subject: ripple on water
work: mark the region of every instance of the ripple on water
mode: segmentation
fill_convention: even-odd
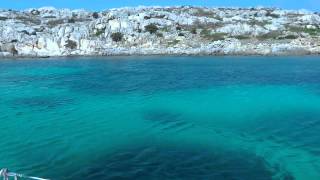
[[[73,103],[74,100],[71,98],[65,97],[61,97],[43,96],[37,96],[33,97],[30,97],[16,98],[10,102],[13,107],[21,107],[36,108],[40,108],[55,109],[61,106]]]
[[[276,176],[278,169],[270,167],[263,159],[254,155],[244,152],[212,151],[196,149],[189,147],[165,146],[161,146],[157,145],[151,146],[142,145],[128,148],[121,149],[114,153],[102,156],[98,160],[85,165],[83,169],[75,174],[69,179],[213,179],[217,180],[234,179],[241,179],[245,180],[250,179],[260,180],[283,179],[293,179],[291,175],[287,173],[280,177]]]
[[[320,154],[320,136],[317,134],[320,130],[320,112],[310,109],[302,109],[294,111],[293,110],[287,111],[279,112],[275,114],[267,114],[260,116],[254,121],[239,129],[239,130],[248,134],[254,134],[254,136],[280,143],[284,143],[292,147],[299,147],[317,156]]]
[[[0,111],[1,127],[0,164],[24,173],[57,179],[216,179],[293,179],[291,175],[283,172],[285,168],[294,175],[309,175],[319,175],[315,168],[303,168],[302,166],[313,163],[318,166],[319,144],[320,118],[319,104],[320,64],[319,57],[303,58],[282,57],[268,58],[247,57],[227,58],[198,57],[182,58],[159,58],[149,57],[141,61],[124,58],[121,62],[112,58],[107,61],[92,59],[65,61],[58,60],[0,61]],[[175,135],[184,136],[188,145],[209,137],[205,135],[191,140],[193,132],[204,133],[196,127],[217,127],[221,136],[227,135],[225,144],[235,144],[234,151],[230,152],[216,149],[195,149],[189,146],[181,146],[181,140],[173,146],[165,146],[154,143],[150,145],[134,141],[132,134],[142,137],[153,135],[163,143],[162,136],[174,139]],[[244,148],[246,137],[237,141],[238,136],[233,136],[233,130],[245,135],[252,141]],[[287,157],[301,155],[292,149],[292,146],[299,150],[312,152],[313,157],[303,152],[300,159]],[[289,87],[287,85],[312,87],[312,92]],[[172,93],[178,91],[179,96],[157,96],[158,92]],[[124,101],[112,101],[107,98],[120,94]],[[125,139],[113,139],[113,134],[120,135],[129,132]],[[137,111],[142,111],[143,123],[135,119]],[[192,127],[196,129],[186,134],[176,132]],[[203,91],[211,88],[216,89],[201,97]],[[71,112],[64,107],[70,103],[75,110]],[[136,123],[137,131],[131,133],[129,129]],[[175,101],[170,107],[165,100],[169,98]],[[252,154],[244,152],[238,149],[251,149]],[[118,148],[117,144],[126,144],[126,148]],[[202,111],[200,107],[209,107],[213,108]],[[273,163],[280,163],[279,168],[273,167]],[[158,131],[170,131],[163,135]],[[129,113],[118,118],[124,111]],[[207,118],[200,122],[197,117]],[[150,125],[152,132],[145,131]],[[177,111],[167,111],[177,107]],[[137,96],[138,101],[131,102]],[[137,143],[129,145],[127,141]],[[254,148],[258,146],[266,151]],[[264,159],[254,154],[261,154]],[[147,94],[148,98],[139,96]],[[272,148],[269,144],[278,146]],[[306,163],[300,161],[311,160]],[[186,90],[194,92],[190,94]]]
[[[150,121],[151,121],[152,125],[152,128],[158,128],[164,131],[168,130],[179,131],[185,130],[189,128],[193,127],[193,124],[184,119],[180,113],[171,111],[163,110],[153,110],[145,112],[144,111],[143,117],[145,120]]]

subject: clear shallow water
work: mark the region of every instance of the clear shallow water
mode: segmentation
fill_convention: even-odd
[[[319,180],[320,173],[320,57],[111,57],[107,58],[43,59],[39,60],[12,60],[0,61],[0,165],[22,173],[55,179],[209,179],[298,179]]]

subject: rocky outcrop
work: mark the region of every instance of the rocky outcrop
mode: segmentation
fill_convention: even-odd
[[[8,10],[0,10],[0,57],[25,57],[70,56],[121,55],[181,54],[194,55],[267,55],[314,54],[320,54],[320,17],[318,13],[304,11],[263,8],[209,8],[184,6],[182,7],[144,7],[112,9],[100,12],[92,12],[84,10],[57,9],[50,7],[20,11]]]

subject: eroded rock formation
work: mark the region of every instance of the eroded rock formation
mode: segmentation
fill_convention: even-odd
[[[0,10],[0,56],[33,57],[47,56],[98,55],[119,55],[128,54],[137,55],[160,54],[185,54],[196,55],[200,54],[217,55],[276,55],[299,54],[320,54],[320,17],[318,13],[301,10],[285,10],[265,8],[208,8],[184,6],[182,7],[144,7],[112,9],[100,12],[92,12],[84,10],[57,9],[49,7],[21,11],[7,10]]]

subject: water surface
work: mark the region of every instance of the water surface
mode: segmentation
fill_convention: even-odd
[[[0,165],[22,173],[60,180],[79,179],[255,179],[301,179],[316,180],[320,178],[320,57],[313,57],[129,57],[11,60],[0,60]]]

